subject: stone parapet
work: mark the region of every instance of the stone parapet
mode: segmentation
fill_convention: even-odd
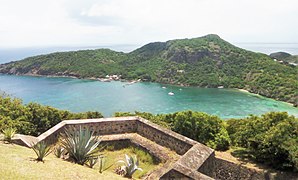
[[[50,144],[53,144],[57,142],[60,135],[66,128],[77,128],[79,127],[84,129],[89,128],[97,135],[101,135],[104,141],[127,140],[146,149],[156,157],[167,160],[163,167],[147,176],[145,177],[148,179],[166,179],[171,177],[175,177],[181,179],[213,179],[206,174],[212,174],[207,172],[205,167],[211,168],[213,160],[214,150],[191,139],[155,124],[145,119],[138,117],[115,117],[111,118],[90,119],[78,120],[66,120],[61,122],[36,138],[36,142],[45,141]],[[23,144],[31,146],[26,139],[20,137],[19,141],[23,141]],[[177,155],[171,156],[170,157],[167,149],[174,151]]]

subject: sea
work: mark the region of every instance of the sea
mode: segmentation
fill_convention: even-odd
[[[142,82],[129,85],[125,82],[102,82],[91,80],[64,78],[38,77],[7,75],[0,75],[0,91],[4,91],[14,97],[21,98],[26,103],[35,102],[74,112],[97,111],[102,112],[105,117],[111,116],[116,112],[132,112],[137,111],[148,112],[156,114],[169,113],[186,110],[190,110],[199,111],[218,116],[224,119],[248,117],[250,114],[259,115],[272,111],[282,111],[298,117],[298,109],[286,103],[267,98],[257,95],[233,89],[219,89],[191,87],[183,87],[167,85],[155,83]],[[4,63],[22,59],[29,56],[61,51],[69,51],[83,49],[87,49],[108,48],[119,51],[128,52],[139,47],[135,45],[124,45],[122,46],[98,47],[66,47],[44,48],[29,48],[0,50],[0,63]],[[293,54],[298,54],[298,44],[263,44],[241,43],[236,45],[242,48],[257,52],[268,54],[279,51],[284,51]],[[169,95],[169,92],[174,92],[173,96]]]

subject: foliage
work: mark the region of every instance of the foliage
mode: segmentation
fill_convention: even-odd
[[[260,117],[255,116],[251,116],[245,119],[239,120],[233,120],[227,121],[227,129],[229,133],[233,143],[233,145],[243,147],[248,149],[250,153],[254,156],[257,161],[270,165],[276,168],[283,169],[294,169],[298,170],[298,119],[293,116],[289,116],[286,112],[272,112],[263,115]]]
[[[139,161],[147,164],[156,164],[155,160],[152,155],[151,156],[148,152],[136,147],[131,147],[132,151],[138,158]]]
[[[61,134],[61,137],[60,142],[63,148],[65,148],[71,158],[77,163],[81,165],[83,165],[88,161],[93,159],[97,157],[100,150],[98,149],[97,148],[100,143],[100,141],[99,136],[95,136],[93,131],[92,131],[88,128],[84,129],[80,126],[78,130],[77,128],[71,129],[65,129],[64,133]]]
[[[223,121],[216,116],[209,115],[205,113],[189,111],[185,111],[181,112],[175,113],[172,116],[174,124],[173,125],[173,130],[181,134],[191,138],[209,146],[217,150],[226,150],[229,148],[230,140],[227,132],[224,126]]]
[[[147,81],[183,85],[188,85],[204,87],[214,87],[223,86],[227,88],[240,88],[272,98],[293,103],[297,103],[297,72],[298,67],[293,66],[286,63],[281,63],[273,61],[270,57],[264,54],[256,53],[236,47],[217,36],[212,34],[198,38],[174,40],[163,42],[150,43],[129,53],[123,53],[105,49],[89,50],[66,52],[62,52],[30,57],[23,60],[2,65],[0,65],[0,73],[17,74],[35,73],[40,75],[73,76],[83,78],[99,77],[103,78],[108,74],[117,74],[128,80],[133,79],[140,79]],[[182,74],[179,70],[183,70]]]
[[[98,161],[99,157],[91,157],[93,158],[89,158],[87,162],[89,167],[92,168],[98,163]]]
[[[113,166],[115,164],[113,163],[108,166],[107,162],[106,161],[106,156],[101,155],[100,157],[99,155],[99,172],[102,173]]]
[[[155,123],[163,126],[183,135],[193,139],[206,145],[217,150],[226,150],[229,148],[230,140],[229,136],[225,128],[224,122],[216,116],[209,115],[205,113],[190,111],[181,111],[183,112],[178,112],[171,114],[162,114],[154,115],[150,113],[141,112],[129,113],[121,113],[119,112],[115,113],[115,116],[139,116],[149,120]]]
[[[16,129],[11,127],[9,128],[7,128],[2,131],[2,132],[4,136],[4,141],[6,141],[10,143],[12,142],[12,138],[13,138],[16,132]]]
[[[64,148],[59,144],[57,145],[56,145],[54,149],[54,153],[56,157],[60,158],[66,153]]]
[[[3,93],[0,97],[0,131],[11,127],[17,129],[17,132],[23,134],[37,136],[44,132],[63,120],[72,119],[100,118],[103,117],[99,112],[73,113],[67,111],[59,110],[49,106],[45,106],[35,103],[31,103],[24,105],[20,99],[11,97]]]
[[[115,117],[132,116],[138,116],[143,118],[149,120],[154,123],[169,129],[171,128],[171,119],[167,117],[169,116],[167,115],[160,114],[156,115],[152,114],[153,113],[141,112],[135,111],[134,113],[128,112],[115,112],[114,115]]]
[[[122,163],[124,163],[125,175],[125,177],[132,178],[132,175],[138,170],[142,171],[142,169],[137,166],[139,166],[139,162],[136,156],[132,157],[134,156],[130,156],[126,154],[125,155],[125,160],[121,160],[117,162]]]
[[[35,160],[39,161],[43,161],[44,158],[51,153],[52,148],[47,143],[43,141],[42,141],[40,142],[39,142],[32,146],[32,148],[36,154],[37,155],[37,159]]]

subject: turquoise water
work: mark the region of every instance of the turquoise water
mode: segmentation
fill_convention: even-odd
[[[271,111],[286,111],[293,115],[298,116],[298,108],[295,108],[285,103],[232,89],[211,89],[191,87],[181,87],[158,84],[159,83],[138,83],[123,87],[126,82],[104,82],[66,78],[54,78],[40,77],[20,76],[0,75],[0,90],[19,98],[23,99],[25,103],[32,102],[37,102],[45,105],[49,105],[61,109],[69,110],[74,112],[93,111],[100,111],[106,116],[110,116],[115,112],[122,111],[142,111],[154,113],[168,113],[185,110],[192,110],[206,112],[210,114],[217,115],[223,118],[239,118],[244,117],[250,114],[261,114]],[[169,96],[167,92],[174,92],[175,96]],[[166,89],[162,88],[164,85]]]

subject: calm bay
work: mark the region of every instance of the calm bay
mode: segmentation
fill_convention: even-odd
[[[5,92],[15,97],[21,98],[26,103],[35,102],[74,112],[95,111],[102,112],[104,116],[112,116],[114,112],[140,111],[149,112],[156,114],[161,113],[170,113],[185,110],[191,110],[204,112],[215,115],[225,119],[232,118],[241,118],[252,114],[259,115],[271,111],[285,111],[292,115],[298,116],[298,109],[286,103],[233,89],[218,89],[190,87],[183,87],[144,82],[127,85],[127,82],[121,82],[117,81],[111,82],[102,82],[91,80],[87,80],[67,78],[38,77],[6,75],[0,75],[0,90]],[[169,92],[174,92],[173,96],[168,95]]]

